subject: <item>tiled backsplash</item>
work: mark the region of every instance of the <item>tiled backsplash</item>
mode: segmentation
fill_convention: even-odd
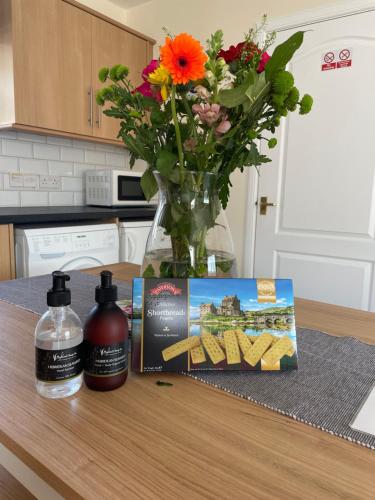
[[[0,131],[0,206],[31,206],[80,205],[84,204],[84,172],[89,169],[110,168],[128,168],[128,152],[122,147],[77,140],[12,131]],[[10,187],[10,175],[13,173],[37,175],[37,187],[23,188]],[[40,189],[40,175],[52,175],[57,176],[59,182],[58,189]]]

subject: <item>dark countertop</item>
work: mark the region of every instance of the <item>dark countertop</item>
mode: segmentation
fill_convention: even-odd
[[[58,222],[67,222],[90,221],[111,218],[118,218],[126,220],[152,220],[155,214],[156,206],[148,207],[119,207],[115,208],[82,206],[51,206],[49,207],[0,207],[0,224],[40,224]]]

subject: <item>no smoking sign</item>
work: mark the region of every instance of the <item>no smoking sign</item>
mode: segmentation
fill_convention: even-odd
[[[321,71],[326,71],[348,67],[352,66],[352,48],[340,48],[342,49],[330,50],[322,54],[322,58]]]

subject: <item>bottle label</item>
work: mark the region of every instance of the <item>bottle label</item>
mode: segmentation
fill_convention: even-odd
[[[46,382],[50,382],[63,381],[78,376],[83,370],[83,343],[82,343],[71,348],[58,350],[47,350],[36,347],[36,378],[41,381]]]
[[[128,366],[128,340],[114,344],[108,345],[95,345],[85,340],[85,358],[84,369],[87,374],[94,376],[113,376],[121,373],[127,370]]]

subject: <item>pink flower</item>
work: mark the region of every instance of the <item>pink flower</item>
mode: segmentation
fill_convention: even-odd
[[[193,112],[198,115],[202,123],[206,123],[207,125],[211,126],[220,119],[220,105],[215,103],[213,104],[207,104],[201,104],[194,104],[192,107]]]
[[[227,121],[227,116],[225,115],[219,125],[216,127],[215,132],[216,135],[219,136],[228,132],[231,127],[231,124],[228,119]]]
[[[156,70],[159,66],[159,61],[155,59],[152,59],[148,65],[143,69],[142,73],[142,77],[145,82],[147,82],[148,78],[148,75]]]
[[[159,90],[154,89],[152,86],[149,82],[145,82],[138,87],[134,90],[134,94],[136,92],[142,93],[141,94],[146,97],[150,97],[154,99],[160,103],[162,102],[162,98]]]
[[[267,52],[264,52],[261,57],[257,70],[258,73],[260,73],[264,71],[265,69],[265,67],[270,58],[271,58]]]

